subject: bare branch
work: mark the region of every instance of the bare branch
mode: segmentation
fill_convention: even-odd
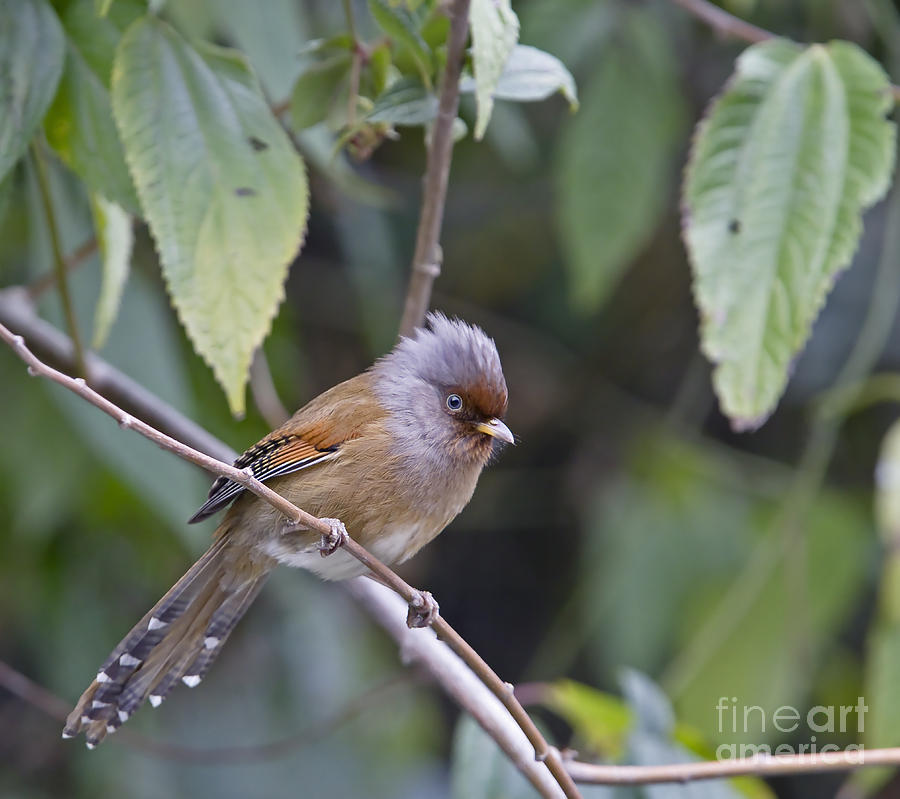
[[[280,512],[295,526],[320,533],[324,540],[335,536],[334,520],[320,519],[297,507],[243,470],[219,461],[168,436],[120,408],[94,390],[81,378],[73,378],[45,364],[28,349],[23,338],[0,324],[0,336],[27,365],[30,374],[43,376],[67,388],[114,418],[123,429],[133,429],[161,447],[211,472],[228,478],[250,490]],[[532,745],[535,759],[544,761],[566,797],[580,797],[577,788],[565,769],[558,751],[548,745],[539,731],[513,694],[511,685],[502,681],[485,662],[443,618],[436,614],[429,621],[438,636],[454,650],[502,702]],[[364,565],[382,582],[404,598],[412,608],[423,605],[425,594],[411,586],[345,533],[335,541]],[[554,792],[544,796],[556,796]]]
[[[604,785],[624,785],[678,783],[745,776],[767,777],[778,775],[850,770],[868,766],[900,766],[900,748],[825,752],[810,754],[759,755],[753,757],[657,766],[598,765],[574,761],[567,762],[569,772],[577,782]]]
[[[439,244],[453,145],[453,124],[456,118],[459,102],[459,84],[465,45],[468,33],[469,0],[457,0],[448,6],[452,16],[447,48],[446,65],[442,79],[438,111],[431,134],[424,180],[422,203],[412,267],[399,334],[407,337],[422,323],[429,305],[433,282],[440,273],[441,255]]]
[[[154,426],[197,449],[221,461],[231,462],[237,457],[237,453],[187,417],[180,413],[135,381],[91,352],[86,357],[91,386],[117,404],[133,411]],[[27,291],[17,287],[0,291],[0,322],[28,338],[29,344],[43,359],[53,365],[69,368],[74,364],[71,341],[54,326],[37,316]]]
[[[670,0],[675,4],[705,23],[714,30],[723,35],[739,39],[749,43],[756,43],[777,37],[775,33],[759,27],[740,19],[721,8],[706,0]],[[891,89],[894,99],[900,101],[900,86],[892,84]]]
[[[706,0],[671,0],[677,5],[681,7],[702,21],[721,34],[740,39],[747,42],[755,43],[776,37],[773,33],[744,21]]]

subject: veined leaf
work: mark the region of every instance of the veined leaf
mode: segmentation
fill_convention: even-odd
[[[577,91],[574,79],[569,71],[558,58],[537,48],[526,45],[516,45],[510,54],[493,92],[493,98],[520,102],[527,102],[544,100],[556,92],[561,92],[568,102],[573,113],[578,109]],[[464,92],[476,90],[474,78],[466,78],[461,81],[460,90]]]
[[[233,413],[244,409],[243,391],[253,351],[265,337],[281,299],[288,266],[301,245],[308,210],[307,181],[302,161],[269,110],[257,84],[242,59],[229,51],[206,47],[201,55],[165,23],[148,17],[135,23],[124,35],[117,53],[112,85],[113,108],[131,173],[156,244],[172,300],[197,352],[207,360],[225,390]]]
[[[472,0],[470,8],[470,22],[472,37],[472,51],[474,75],[476,84],[476,123],[473,137],[477,140],[482,139],[490,119],[493,106],[495,89],[510,55],[518,40],[519,28],[518,18],[511,7],[510,0]]]
[[[106,341],[116,317],[129,272],[133,242],[132,221],[130,215],[119,206],[96,194],[92,199],[92,210],[99,247],[103,261],[103,276],[100,293],[95,311],[93,345],[94,349],[101,349]]]
[[[143,13],[143,6],[134,2],[119,2],[113,11],[98,19],[94,9],[95,0],[77,0],[66,8],[62,21],[66,37],[66,55],[65,68],[56,95],[44,122],[44,126],[48,141],[70,168],[80,176],[92,190],[134,213],[139,212],[139,204],[125,161],[122,147],[112,114],[109,85],[115,50],[123,30]]]
[[[657,18],[651,13],[632,12],[617,36],[612,38],[601,53],[593,81],[584,87],[580,112],[566,123],[558,153],[559,220],[574,306],[583,311],[592,311],[605,300],[632,259],[640,252],[657,226],[675,180],[675,156],[680,143],[686,115],[676,60],[668,35]]]
[[[22,156],[54,96],[62,71],[65,52],[65,42],[60,24],[52,8],[43,0],[0,0],[0,181]]]
[[[741,55],[731,82],[699,127],[684,185],[684,234],[693,269],[695,298],[701,314],[702,349],[715,365],[714,383],[721,407],[736,429],[756,428],[771,413],[785,387],[792,360],[804,345],[836,274],[849,263],[860,236],[862,211],[881,197],[888,187],[894,156],[894,125],[884,118],[892,103],[888,79],[878,64],[854,44],[840,42],[802,47],[781,39],[752,46]]]

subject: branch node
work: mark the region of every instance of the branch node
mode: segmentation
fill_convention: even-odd
[[[118,423],[120,428],[126,430],[130,429],[134,426],[136,419],[135,421],[134,417],[128,414],[124,414],[119,418]]]
[[[329,532],[322,532],[319,548],[320,555],[327,558],[344,545],[349,538],[345,525],[339,519],[327,518],[322,518],[321,521],[329,525]]]
[[[439,606],[430,591],[419,591],[415,597],[409,603],[409,608],[407,618],[407,626],[411,628],[421,628],[433,625],[439,616]]]
[[[86,386],[86,382],[84,378],[82,377],[78,377],[74,378],[74,380],[75,384],[80,388],[84,388]]]
[[[36,377],[40,376],[39,370],[34,367],[30,365],[27,368],[27,374],[31,377]]]

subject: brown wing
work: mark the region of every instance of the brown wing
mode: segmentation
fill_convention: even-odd
[[[376,401],[370,388],[371,380],[369,373],[364,373],[323,393],[299,410],[290,420],[242,454],[234,463],[237,468],[250,469],[254,476],[261,481],[297,472],[336,457],[343,442],[362,435],[366,426],[384,416],[384,410]],[[224,507],[245,490],[243,486],[224,477],[218,477],[213,484],[206,502],[190,519],[189,524],[202,521]]]

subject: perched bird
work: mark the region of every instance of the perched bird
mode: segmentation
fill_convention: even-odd
[[[317,516],[341,519],[352,537],[378,558],[390,564],[405,561],[438,534],[469,502],[480,474],[498,442],[514,443],[513,435],[502,420],[507,407],[507,389],[495,343],[479,328],[432,312],[427,323],[364,372],[319,395],[235,461],[299,507]],[[193,687],[198,684],[277,563],[308,569],[326,579],[344,579],[366,572],[359,562],[341,549],[324,559],[319,552],[320,535],[309,531],[285,531],[284,518],[271,506],[236,483],[220,476],[213,484],[208,499],[190,521],[201,521],[233,502],[216,532],[211,547],[114,648],[66,721],[63,738],[85,732],[89,749],[116,730],[147,699],[157,707],[179,681]]]

